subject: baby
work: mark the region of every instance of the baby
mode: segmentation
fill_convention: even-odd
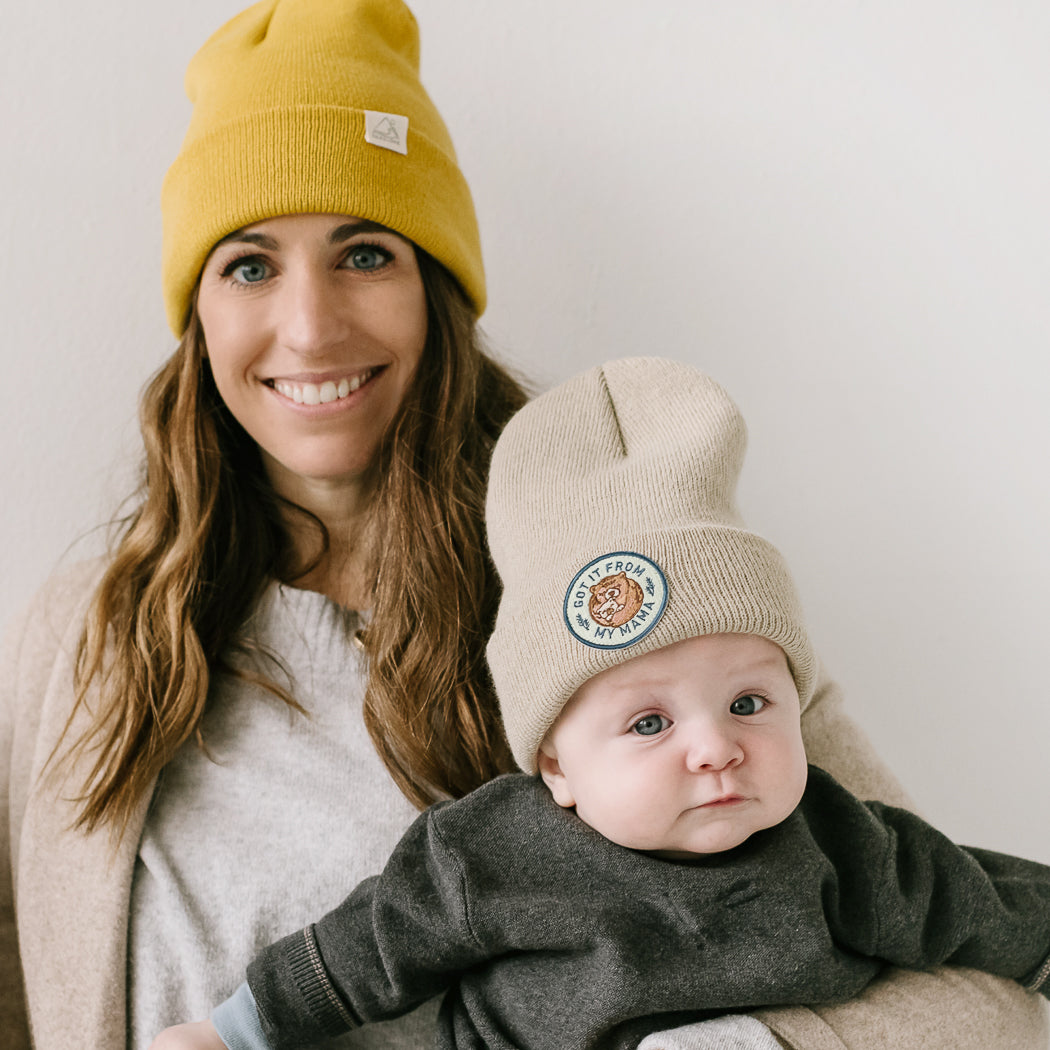
[[[487,513],[490,547],[505,588],[488,655],[509,739],[524,773],[501,777],[460,800],[432,806],[412,825],[381,874],[362,883],[328,916],[259,953],[240,989],[206,1021],[166,1030],[152,1050],[278,1050],[306,1046],[444,994],[436,1039],[442,1049],[536,1050],[634,1049],[646,1034],[735,1009],[851,999],[888,963],[916,968],[947,962],[989,970],[1050,996],[1050,867],[1003,855],[957,847],[908,811],[859,801],[822,770],[807,765],[799,716],[813,694],[816,664],[789,575],[777,550],[742,526],[733,496],[746,440],[740,413],[719,386],[698,371],[669,361],[640,358],[613,362],[579,376],[526,406],[507,427],[493,458]],[[633,600],[608,608],[608,577]]]

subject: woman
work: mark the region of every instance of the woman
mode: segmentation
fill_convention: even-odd
[[[225,25],[197,54],[186,77],[194,119],[163,189],[165,305],[180,348],[148,386],[141,407],[147,463],[141,497],[106,564],[84,566],[51,583],[9,641],[2,684],[3,749],[16,909],[2,899],[4,978],[0,1025],[15,1047],[53,1047],[140,1048],[165,1024],[198,1015],[234,987],[255,949],[323,910],[380,863],[418,805],[464,792],[510,766],[482,663],[497,587],[483,548],[481,506],[488,453],[503,423],[524,400],[520,386],[478,349],[475,325],[486,295],[472,205],[443,125],[419,83],[416,25],[399,0],[265,0]],[[1030,1046],[1039,1020],[1013,986],[956,971],[937,975],[891,975],[863,1001],[824,1011],[774,1011],[757,1021],[729,1021],[731,1045],[811,1046]],[[829,685],[806,717],[811,754],[861,793],[895,796],[894,785],[845,719]],[[428,1045],[429,1012],[351,1038],[346,1046],[413,1049]],[[702,1024],[672,1039],[681,1046],[715,1045]],[[28,1017],[16,981],[21,961]]]

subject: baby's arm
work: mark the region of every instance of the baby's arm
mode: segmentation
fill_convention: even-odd
[[[465,906],[461,899],[462,875],[455,858],[443,850],[430,822],[435,806],[412,824],[381,874],[364,881],[338,906],[314,924],[264,948],[248,967],[248,982],[213,1012],[211,1021],[165,1030],[150,1050],[285,1050],[314,1045],[361,1025],[398,1016],[444,990],[463,971],[477,963],[481,950],[467,926]]]
[[[463,874],[433,840],[410,832],[395,851],[383,873],[362,883],[345,901],[314,924],[263,949],[248,967],[248,981],[266,1037],[273,1050],[297,1050],[364,1025],[396,1017],[443,992],[463,973],[484,960],[484,953],[468,926],[462,894]]]
[[[938,967],[928,971],[888,968],[855,999],[839,1004],[768,1009],[755,1012],[791,1050],[885,1050],[1007,1050],[1048,1045],[1050,1011],[1039,997],[1026,994],[1017,983],[966,968]],[[801,719],[809,760],[826,769],[857,795],[908,807],[908,797],[858,727],[845,712],[841,691],[822,668],[818,691]]]
[[[863,956],[918,970],[944,964],[967,966],[1022,982],[1028,991],[1041,991],[1050,999],[1050,866],[1008,855],[959,846],[912,812],[881,803],[860,801],[823,770],[811,766],[806,792],[797,812],[786,825],[827,865],[819,881],[821,906],[834,941]],[[777,854],[791,859],[791,849],[779,848]]]
[[[917,970],[943,964],[968,966],[1022,982],[1028,991],[1041,991],[1050,999],[1050,866],[990,851],[960,847],[910,811],[876,802],[862,803],[822,770],[811,768],[809,783],[797,816],[829,866],[821,884],[824,913],[835,940],[861,954]]]
[[[1021,982],[1027,991],[1039,992],[1050,999],[1050,867],[1035,862],[990,851],[960,847],[908,811],[871,803],[869,808],[887,830],[887,845],[880,891],[873,910],[875,921],[873,953],[900,965],[921,969],[940,964],[968,966]]]
[[[244,982],[232,996],[213,1010],[211,1017],[206,1021],[180,1025],[165,1029],[151,1045],[150,1050],[270,1050],[270,1045],[263,1032],[256,1004],[248,986]]]

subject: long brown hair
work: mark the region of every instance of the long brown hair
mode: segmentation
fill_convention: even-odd
[[[270,677],[231,667],[230,654],[253,648],[239,632],[264,589],[274,577],[290,583],[310,569],[296,554],[285,527],[289,511],[312,517],[280,499],[269,485],[257,446],[227,410],[211,376],[195,306],[177,351],[147,384],[139,407],[146,459],[137,507],[120,524],[109,563],[93,597],[76,655],[74,711],[89,711],[89,726],[65,751],[92,754],[77,824],[90,830],[107,824],[120,835],[157,774],[191,736],[204,746],[201,724],[212,676],[221,672],[252,679],[298,709],[298,701]],[[459,796],[513,766],[484,662],[484,643],[492,627],[500,588],[484,544],[483,502],[489,460],[496,436],[527,397],[520,382],[482,350],[472,309],[457,282],[442,265],[417,248],[428,308],[428,339],[417,372],[377,459],[378,488],[364,532],[374,570],[373,618],[366,635],[370,671],[364,706],[366,724],[380,756],[403,793],[420,808],[438,798]],[[315,518],[321,558],[328,546],[325,528]]]

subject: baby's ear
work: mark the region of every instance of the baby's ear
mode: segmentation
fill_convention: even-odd
[[[544,740],[540,747],[537,757],[537,764],[541,776],[550,791],[555,802],[566,809],[575,806],[575,800],[566,777],[561,768],[555,749],[549,740]]]

